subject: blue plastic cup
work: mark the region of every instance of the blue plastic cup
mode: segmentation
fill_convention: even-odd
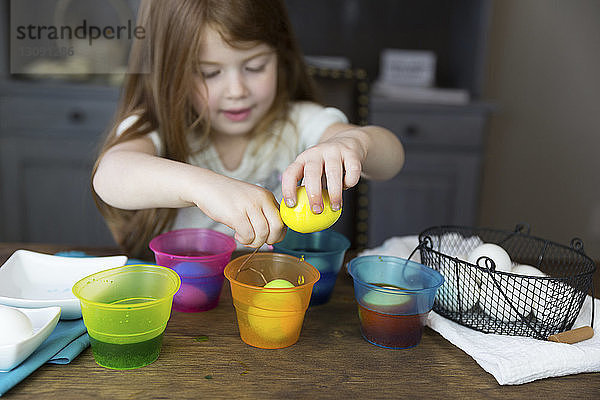
[[[288,229],[284,240],[273,245],[275,252],[288,254],[299,258],[303,257],[305,261],[313,266],[320,272],[321,276],[313,288],[310,305],[316,305],[323,304],[329,301],[337,278],[338,273],[343,263],[345,253],[350,246],[350,241],[343,235],[332,230],[326,230],[313,233],[299,233],[292,230]]]
[[[437,290],[444,282],[443,276],[438,272],[422,264],[398,257],[370,255],[355,258],[348,263],[348,271],[353,278],[355,295],[357,302],[362,335],[368,342],[385,348],[398,349],[409,348],[415,346],[420,342],[424,326],[429,312],[432,308]]]

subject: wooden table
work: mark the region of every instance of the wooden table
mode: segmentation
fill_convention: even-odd
[[[304,398],[395,398],[468,399],[475,398],[498,399],[600,399],[600,373],[584,374],[545,379],[518,386],[501,386],[469,356],[433,330],[426,328],[421,343],[410,350],[387,350],[368,343],[361,336],[351,281],[345,272],[341,272],[330,303],[308,309],[299,341],[291,347],[277,350],[263,350],[246,345],[240,339],[228,281],[224,286],[220,303],[214,310],[198,313],[172,312],[159,359],[152,364],[141,369],[126,371],[109,370],[96,365],[89,347],[69,365],[44,365],[2,397],[8,399],[133,399],[268,398],[281,399]],[[63,246],[0,243],[0,264],[15,250],[21,248],[50,253],[73,249]],[[112,249],[89,249],[88,253],[96,255],[118,254]],[[207,335],[208,341],[196,340]]]

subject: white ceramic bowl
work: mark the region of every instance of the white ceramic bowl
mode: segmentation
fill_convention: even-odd
[[[25,250],[17,250],[11,256],[0,268],[0,304],[16,307],[29,308],[36,308],[56,306],[61,307],[61,319],[76,319],[82,317],[79,300],[72,294],[72,286],[78,281],[84,277],[100,271],[124,265],[127,261],[127,256],[89,257],[62,257]]]
[[[32,324],[33,330],[33,335],[26,338],[15,344],[0,345],[0,372],[7,372],[16,367],[34,352],[51,333],[55,328],[59,320],[61,312],[60,306],[35,309],[17,308],[29,318]]]

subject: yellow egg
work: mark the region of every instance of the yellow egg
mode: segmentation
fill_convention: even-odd
[[[290,282],[284,279],[276,279],[267,283],[264,287],[267,288],[290,288],[295,286]]]
[[[280,213],[282,220],[288,227],[297,232],[304,233],[309,233],[323,230],[331,226],[338,220],[341,215],[342,210],[334,211],[331,209],[329,197],[327,190],[322,190],[324,208],[321,214],[314,214],[310,208],[307,192],[304,186],[297,187],[297,203],[295,207],[289,209],[283,200],[280,206]]]
[[[248,312],[248,321],[255,334],[259,336],[264,340],[271,342],[276,342],[283,341],[295,334],[296,334],[302,323],[304,314],[300,298],[298,294],[294,292],[283,291],[281,292],[271,290],[258,293],[252,301],[253,307],[249,307]],[[295,286],[288,281],[283,279],[276,279],[266,284],[263,288],[277,289],[292,288]]]

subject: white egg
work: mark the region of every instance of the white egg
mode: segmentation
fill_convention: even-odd
[[[547,277],[547,275],[538,269],[534,267],[529,265],[520,264],[515,266],[514,266],[511,271],[511,272],[515,274],[527,276],[542,277]]]
[[[453,261],[450,265],[445,265],[441,267],[439,271],[445,278],[444,284],[439,288],[436,296],[441,307],[452,312],[465,312],[473,308],[478,301],[480,288],[479,284],[473,276],[474,268],[465,265],[460,263],[456,265]]]
[[[481,272],[463,263],[454,261],[447,264],[442,264],[439,271],[445,278],[444,284],[438,289],[437,298],[440,307],[452,312],[466,312],[470,310],[477,304],[480,293],[480,282],[476,276]],[[473,236],[466,238],[457,233],[449,233],[443,235],[440,240],[440,252],[448,256],[457,258],[466,262],[470,250],[482,244],[482,240],[477,236]]]
[[[541,316],[548,308],[549,284],[551,283],[546,280],[542,280],[519,278],[515,278],[515,281],[524,286],[526,286],[530,292],[529,301],[534,315]],[[512,273],[529,277],[546,277],[549,276],[536,268],[529,265],[520,264],[512,268]]]
[[[492,243],[485,243],[476,247],[469,253],[467,261],[472,264],[486,267],[484,260],[478,261],[481,257],[486,257],[490,259],[494,262],[496,271],[511,272],[512,264],[509,254],[501,247]]]
[[[482,278],[481,295],[479,301],[479,305],[485,314],[493,318],[506,322],[521,321],[521,316],[526,317],[532,312],[531,295],[523,286],[515,284],[515,280],[511,277],[494,274],[493,277],[488,273],[484,273]]]
[[[534,312],[537,319],[546,323],[553,323],[564,320],[566,309],[576,295],[577,290],[572,286],[564,282],[558,281],[551,279],[541,279],[535,283],[540,288],[536,290],[536,297],[534,298],[536,305]]]
[[[15,344],[33,335],[33,329],[31,321],[24,313],[17,309],[1,305],[0,306],[0,325],[3,327],[0,330],[0,345],[8,345]]]
[[[551,279],[540,279],[534,281],[531,289],[533,293],[532,298],[532,307],[535,317],[540,321],[547,324],[556,324],[564,319],[566,310],[576,294],[576,289],[572,286],[564,282]]]

